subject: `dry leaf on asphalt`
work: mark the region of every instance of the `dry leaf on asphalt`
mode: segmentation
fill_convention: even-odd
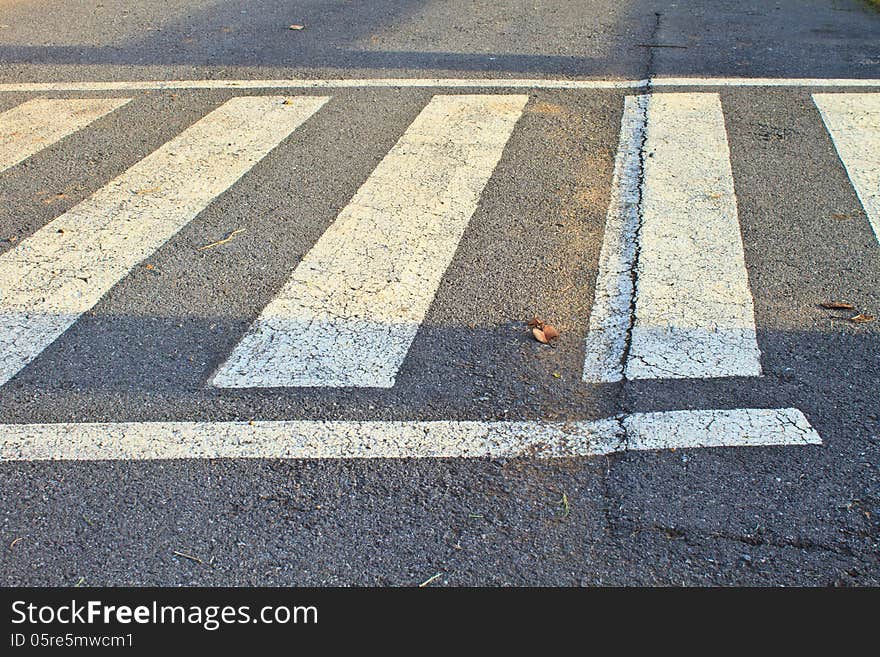
[[[549,344],[551,340],[557,339],[559,337],[559,333],[557,329],[551,325],[547,324],[536,316],[535,316],[528,322],[527,326],[532,330],[532,334],[535,339],[543,344]]]
[[[849,317],[849,321],[856,323],[865,323],[873,321],[875,318],[873,316],[860,313],[850,318]]]
[[[288,29],[291,30],[295,30],[297,31],[305,29],[305,25],[295,24],[291,24]]]
[[[843,302],[826,302],[819,305],[823,308],[830,310],[853,310],[854,306],[851,304]]]

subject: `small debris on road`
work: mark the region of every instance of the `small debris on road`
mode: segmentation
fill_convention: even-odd
[[[433,582],[442,576],[442,573],[437,573],[417,586],[420,588],[425,588]]]
[[[209,249],[227,243],[233,239],[234,239],[235,235],[245,232],[246,229],[241,228],[232,231],[229,233],[222,239],[212,243],[207,244],[198,248],[197,250],[201,251]]]
[[[833,320],[842,320],[857,324],[872,322],[875,319],[873,315],[869,315],[858,311],[857,314],[848,316],[834,315],[828,316]],[[852,304],[845,302],[839,302],[833,301],[819,304],[821,308],[829,310],[844,310],[855,311],[856,307]]]
[[[564,491],[558,505],[560,505],[559,516],[561,518],[565,518],[569,516],[570,512],[570,506],[567,495]]]
[[[47,193],[43,192],[37,195],[45,197],[41,199],[44,204],[51,204],[56,201],[66,198],[66,194],[63,192],[48,193],[51,195],[46,196]]]
[[[305,26],[300,24],[291,24],[293,25],[289,25],[289,30],[300,31],[305,29]]]
[[[205,564],[203,560],[197,557],[180,551],[174,550],[173,553],[176,556],[188,559],[202,565]]]
[[[544,322],[537,317],[533,317],[528,323],[527,326],[531,328],[532,334],[535,340],[543,344],[550,344],[550,341],[557,339],[559,337],[559,333],[557,329],[551,325]]]
[[[866,323],[874,321],[874,316],[861,313],[849,317],[839,316],[831,316],[831,319],[836,320],[841,320],[850,322],[858,324],[862,323]]]
[[[545,344],[549,344],[549,341],[544,332],[536,327],[532,329],[532,333],[535,339],[539,342]]]

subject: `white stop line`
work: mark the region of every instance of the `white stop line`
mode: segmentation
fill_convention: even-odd
[[[0,460],[142,460],[157,459],[278,458],[306,459],[530,457],[539,458],[588,457],[618,452],[713,447],[752,447],[794,445],[822,445],[822,440],[801,412],[792,408],[775,409],[694,410],[639,413],[598,420],[565,423],[530,421],[330,421],[310,420],[231,422],[133,422],[107,423],[11,424],[0,425]]]

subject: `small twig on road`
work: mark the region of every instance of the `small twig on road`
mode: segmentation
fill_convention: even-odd
[[[436,574],[426,580],[417,586],[420,588],[424,588],[442,576],[442,573],[436,573]]]
[[[570,506],[567,495],[564,491],[560,500],[560,517],[565,518],[569,516],[570,512]]]
[[[174,550],[173,553],[176,556],[182,557],[193,561],[199,564],[204,565],[204,561],[197,557],[180,551]]]
[[[233,231],[229,233],[222,239],[212,243],[200,247],[196,250],[202,251],[227,243],[233,239],[235,235],[243,232],[247,229],[241,228]]]

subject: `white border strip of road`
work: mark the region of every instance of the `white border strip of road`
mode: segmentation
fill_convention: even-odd
[[[199,89],[317,89],[395,87],[566,89],[573,90],[608,89],[636,89],[649,87],[786,87],[880,87],[880,79],[812,78],[722,78],[670,77],[637,80],[485,78],[372,78],[350,79],[273,79],[234,80],[230,79],[180,80],[30,82],[0,83],[0,92],[19,92],[30,93],[88,91],[106,92],[111,91]]]
[[[391,387],[434,297],[439,285],[529,97],[523,94],[466,95],[435,95],[294,270],[277,296],[267,305],[211,381],[214,386],[228,388],[307,386],[358,387]]]
[[[227,101],[64,214],[59,216],[0,256],[0,385],[6,382],[60,336],[138,264],[178,232],[320,108],[329,97],[238,96]]]
[[[632,325],[633,271],[637,249],[636,244],[639,218],[641,155],[645,132],[645,121],[648,96],[626,96],[621,121],[619,145],[616,156],[594,296],[585,343],[585,358],[583,376],[585,382],[616,382],[623,378],[628,333]]]
[[[35,98],[10,109],[0,114],[0,171],[10,168],[31,156],[90,124],[99,118],[119,108],[129,102],[131,98],[46,99],[48,98]]]
[[[520,457],[543,458],[587,457],[621,452],[714,447],[748,447],[821,445],[823,441],[797,408],[768,409],[694,410],[641,413],[599,420],[566,423],[487,421],[334,421],[307,420],[234,422],[134,422],[112,423],[0,424],[0,461],[65,460],[122,460],[255,458],[326,459],[397,458],[501,458]]]
[[[813,99],[818,108],[845,169],[866,213],[876,239],[880,242],[880,93],[832,93],[813,95]]]
[[[723,112],[719,93],[664,93],[651,95],[647,107],[641,190],[635,294],[635,314],[625,372],[627,379],[706,378],[734,376],[760,376],[761,369],[752,298],[747,274]]]

